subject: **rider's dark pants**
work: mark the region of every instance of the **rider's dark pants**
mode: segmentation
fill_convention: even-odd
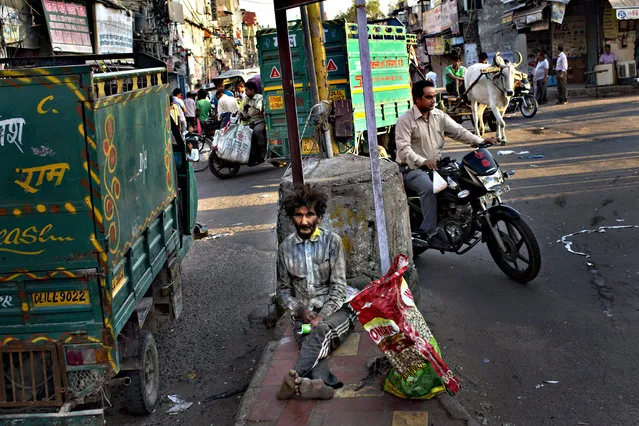
[[[437,203],[436,196],[433,192],[433,184],[427,172],[419,169],[407,170],[404,174],[404,181],[407,188],[417,194],[420,198],[420,203],[423,219],[420,230],[425,233],[430,233],[437,228]]]
[[[262,122],[255,124],[249,126],[253,129],[253,132],[251,142],[251,154],[249,162],[249,165],[259,164],[264,160],[266,148],[266,135],[265,124],[266,123]]]

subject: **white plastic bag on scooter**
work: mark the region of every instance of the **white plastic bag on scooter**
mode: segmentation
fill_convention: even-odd
[[[250,156],[251,142],[253,130],[249,126],[241,124],[238,117],[232,117],[228,125],[223,129],[217,130],[212,144],[217,148],[217,156],[224,160],[241,164],[247,164]]]
[[[435,171],[432,172],[433,176],[433,193],[436,194],[447,188],[448,184],[447,181],[442,178],[440,174]]]

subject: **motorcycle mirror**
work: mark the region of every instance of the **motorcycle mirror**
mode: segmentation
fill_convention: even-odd
[[[515,170],[513,169],[506,171],[504,174],[505,177],[508,178],[512,177],[515,173]]]
[[[468,190],[462,190],[457,194],[458,198],[465,198],[469,196],[470,195],[470,191]]]

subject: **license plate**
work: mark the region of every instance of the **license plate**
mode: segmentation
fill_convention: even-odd
[[[57,306],[78,305],[83,305],[90,304],[89,294],[89,290],[67,290],[63,291],[32,293],[32,301],[34,307]]]
[[[319,143],[316,143],[313,139],[309,138],[305,138],[303,139],[302,140],[302,154],[304,155],[315,154],[319,154],[320,152]]]
[[[269,106],[271,110],[283,109],[283,100],[282,96],[271,96],[267,99],[269,99]]]
[[[330,91],[329,96],[330,100],[344,100],[346,99],[345,94],[345,90],[332,90],[334,91]]]
[[[507,192],[509,192],[511,189],[509,185],[505,185],[493,193],[489,193],[481,197],[480,196],[480,201],[486,204],[498,197],[499,197]]]

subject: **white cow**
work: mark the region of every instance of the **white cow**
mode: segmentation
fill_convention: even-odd
[[[477,135],[483,136],[485,126],[482,118],[486,107],[490,106],[497,123],[496,137],[502,144],[506,144],[505,123],[503,119],[503,114],[514,91],[514,80],[517,72],[515,68],[522,62],[522,55],[518,52],[519,60],[516,65],[504,60],[497,52],[493,60],[493,64],[473,64],[466,71],[464,78],[466,93],[471,105],[475,130]]]

